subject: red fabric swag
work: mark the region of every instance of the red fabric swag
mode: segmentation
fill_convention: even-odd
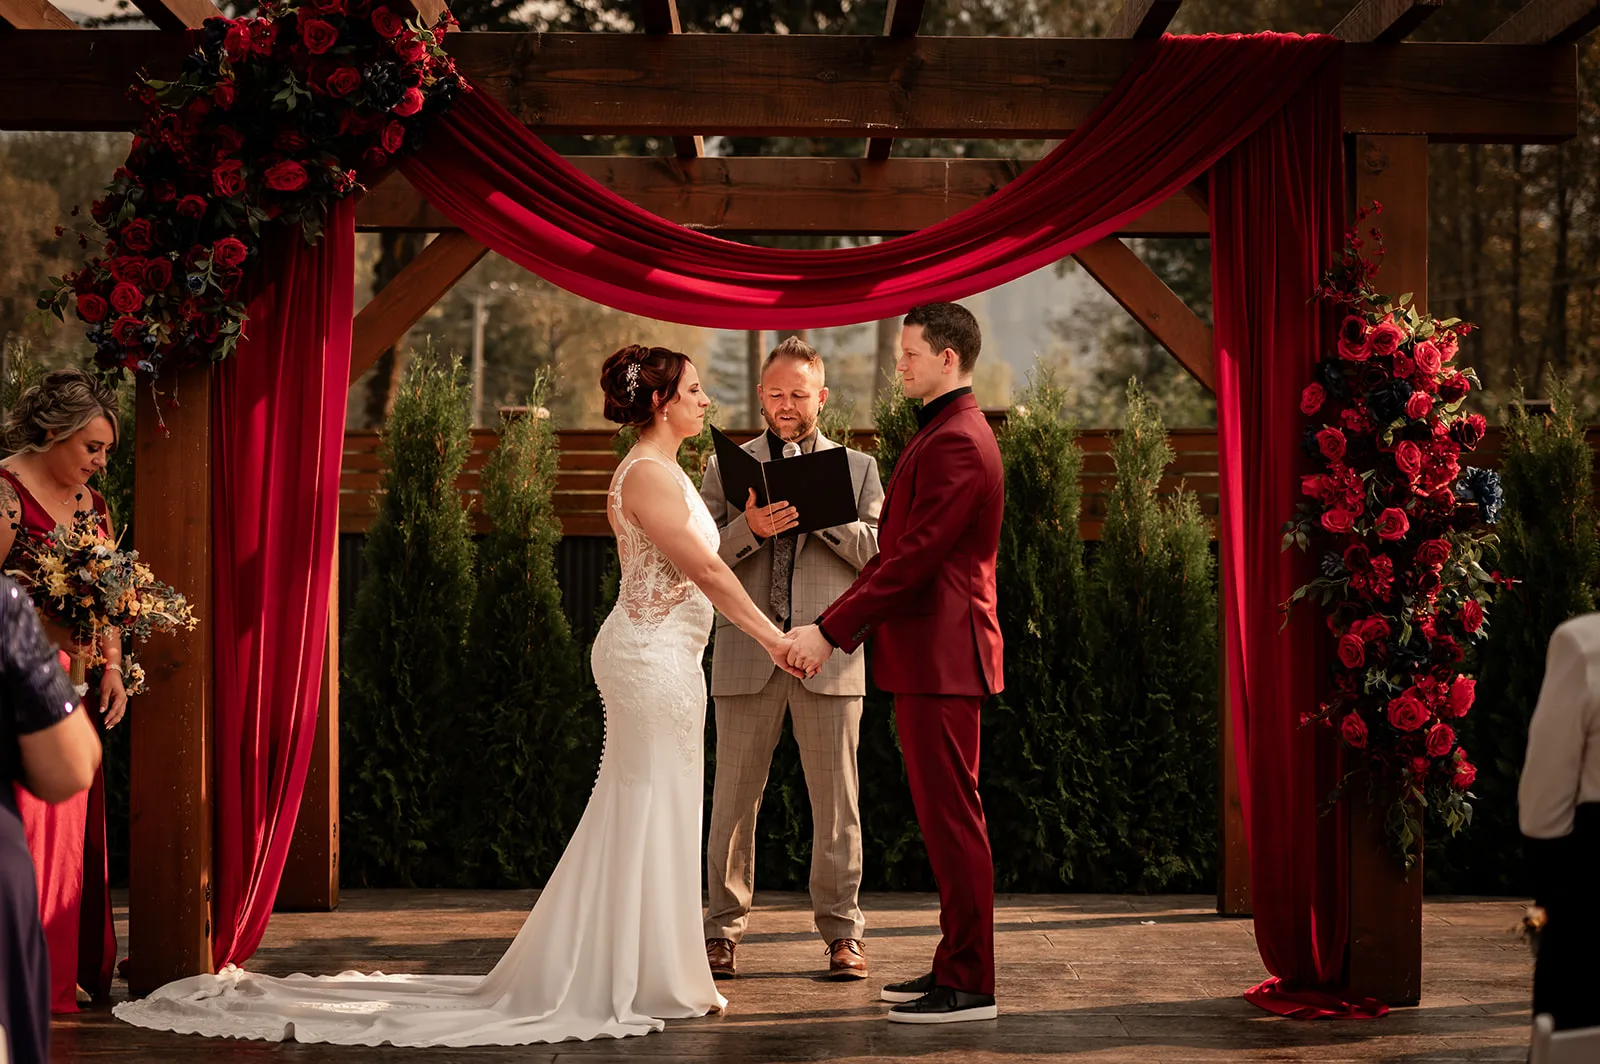
[[[308,248],[296,226],[280,226],[265,243],[259,275],[263,283],[249,304],[248,335],[233,358],[218,366],[213,394],[214,592],[216,833],[215,854],[217,895],[213,952],[217,965],[241,964],[255,951],[266,928],[285,863],[311,754],[325,651],[351,348],[354,252],[354,200],[346,199],[332,207],[321,243]]]

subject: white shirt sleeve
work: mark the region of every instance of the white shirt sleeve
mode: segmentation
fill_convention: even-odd
[[[1557,628],[1549,644],[1546,670],[1537,705],[1530,723],[1527,751],[1518,793],[1520,829],[1525,837],[1548,840],[1570,834],[1574,825],[1574,810],[1580,800],[1586,758],[1595,758],[1600,751],[1586,749],[1595,715],[1596,693],[1592,680],[1593,662],[1586,641],[1573,621]]]

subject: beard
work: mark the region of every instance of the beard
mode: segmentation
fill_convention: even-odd
[[[808,417],[802,413],[796,412],[796,420],[786,429],[792,435],[785,435],[785,429],[763,405],[762,415],[770,431],[781,439],[786,441],[796,441],[804,439],[816,428],[817,420],[815,416]]]

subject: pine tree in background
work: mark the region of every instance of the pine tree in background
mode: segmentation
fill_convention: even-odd
[[[1557,378],[1550,388],[1551,413],[1533,417],[1517,402],[1506,411],[1501,476],[1504,504],[1498,527],[1500,540],[1494,565],[1516,584],[1495,598],[1488,641],[1483,645],[1476,704],[1461,724],[1461,741],[1480,771],[1472,787],[1475,814],[1471,828],[1445,847],[1433,880],[1446,890],[1489,894],[1522,894],[1531,889],[1520,860],[1521,841],[1517,816],[1517,788],[1526,747],[1528,727],[1543,679],[1548,641],[1555,628],[1570,617],[1596,609],[1596,589],[1600,584],[1600,549],[1593,498],[1593,460],[1569,385]]]
[[[1112,446],[1116,475],[1090,583],[1103,741],[1110,760],[1096,814],[1106,819],[1110,855],[1109,876],[1096,889],[1192,889],[1207,881],[1215,864],[1215,741],[1217,702],[1217,604],[1207,526],[1194,495],[1186,492],[1164,505],[1157,496],[1162,475],[1174,457],[1159,412],[1147,401],[1136,381],[1130,381],[1122,429]]]
[[[922,401],[906,398],[901,381],[896,376],[874,403],[874,416],[878,434],[876,450],[879,471],[885,485],[890,481],[894,466],[905,447],[919,427],[916,415]]]
[[[498,445],[481,474],[483,506],[492,528],[480,546],[477,593],[468,640],[467,675],[480,704],[472,726],[473,771],[462,778],[457,792],[465,799],[457,817],[460,883],[473,886],[522,887],[542,884],[553,869],[581,812],[599,752],[598,706],[586,686],[556,577],[555,550],[562,531],[553,503],[560,447],[550,418],[532,413],[502,422]],[[526,405],[535,413],[548,405],[550,380],[541,372]]]
[[[1095,705],[1088,645],[1084,551],[1079,529],[1082,456],[1072,427],[1062,416],[1067,397],[1049,370],[1041,366],[1031,372],[1028,387],[1019,395],[998,438],[1005,475],[1005,511],[997,568],[997,590],[1001,625],[1006,645],[1006,691],[986,708],[983,721],[983,797],[993,849],[1012,855],[996,867],[1001,890],[1054,890],[1099,879],[1108,839],[1094,817],[1107,779],[1107,754]]]
[[[346,885],[417,886],[452,882],[449,807],[444,795],[462,787],[461,766],[477,754],[459,740],[460,717],[472,698],[463,682],[462,663],[475,589],[471,529],[455,485],[470,450],[467,401],[458,359],[441,360],[429,354],[415,357],[403,381],[380,445],[384,473],[379,509],[366,540],[363,578],[342,651],[341,807],[345,826],[343,848]]]
[[[854,401],[848,397],[830,395],[829,400],[819,413],[817,428],[823,436],[846,447],[854,446],[854,425],[856,409]]]

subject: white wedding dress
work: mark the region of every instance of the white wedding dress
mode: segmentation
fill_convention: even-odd
[[[169,983],[148,997],[116,1006],[116,1017],[143,1027],[223,1037],[362,1045],[431,1046],[511,1045],[645,1034],[663,1029],[665,1019],[701,1016],[727,1004],[714,987],[702,940],[699,842],[703,799],[703,734],[706,697],[702,660],[714,613],[708,600],[621,511],[621,484],[638,461],[656,461],[680,479],[695,529],[715,550],[718,530],[686,475],[674,464],[635,454],[618,469],[610,489],[610,519],[618,541],[621,569],[619,601],[598,632],[591,664],[605,706],[605,745],[595,786],[583,817],[550,880],[511,946],[488,976],[368,975],[266,977],[233,968]]]

